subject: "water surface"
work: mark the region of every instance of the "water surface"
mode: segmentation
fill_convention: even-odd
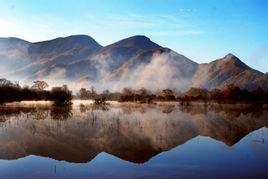
[[[12,106],[0,107],[0,178],[40,178],[93,177],[97,178],[112,177],[120,178],[135,177],[141,178],[156,177],[167,177],[171,178],[186,177],[268,177],[268,128],[268,111],[266,105],[195,105],[187,107],[181,107],[176,104],[142,105],[124,105],[96,106],[76,104],[72,107],[59,108],[45,105],[35,105],[35,107],[23,106]]]

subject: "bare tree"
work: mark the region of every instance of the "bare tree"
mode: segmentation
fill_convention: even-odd
[[[31,89],[39,91],[42,91],[46,89],[49,85],[44,81],[34,81],[34,83],[32,87],[31,88]]]
[[[9,86],[13,86],[13,83],[10,81],[4,78],[0,79],[0,87]]]
[[[97,96],[97,93],[94,87],[92,86],[90,90],[90,98],[93,99]]]

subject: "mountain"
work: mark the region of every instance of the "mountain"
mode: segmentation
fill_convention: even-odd
[[[192,86],[197,87],[210,89],[215,88],[221,88],[225,85],[229,84],[233,84],[241,87],[242,88],[250,89],[255,88],[259,86],[264,87],[265,81],[267,82],[267,76],[260,72],[251,68],[245,64],[238,58],[232,54],[227,54],[226,56],[217,60],[204,64],[199,64],[198,68],[193,77]]]
[[[72,63],[62,67],[64,70],[67,69],[66,75],[70,78],[79,77],[86,77],[86,79],[100,80],[105,77],[109,75],[112,71],[116,70],[129,60],[138,54],[145,51],[149,51],[156,48],[161,47],[150,40],[150,39],[144,36],[134,36],[129,38],[116,42],[110,45],[106,46],[102,48],[96,53],[90,56],[87,60],[79,61]],[[77,75],[77,70],[79,71]]]
[[[27,59],[28,63],[18,67],[18,68],[11,69],[9,73],[5,74],[7,76],[12,76],[21,77],[22,79],[26,78],[32,79],[43,78],[48,75],[49,69],[68,64],[73,62],[87,59],[88,57],[102,48],[102,46],[96,42],[93,38],[85,35],[73,35],[75,36],[70,36],[63,38],[57,38],[52,40],[34,43],[28,43],[27,48],[21,56],[23,59]],[[8,54],[5,56],[10,56],[9,51],[4,51]],[[6,39],[0,39],[0,41],[6,42]],[[15,45],[14,48],[18,48]]]
[[[61,63],[67,63],[71,62],[77,58],[82,59],[94,53],[102,48],[103,47],[99,44],[92,38],[88,36],[84,35],[73,35],[75,36],[71,36],[63,38],[57,38],[52,40],[34,43],[29,46],[28,51],[30,58],[36,61],[45,61],[60,60]]]
[[[71,36],[33,43],[16,38],[0,38],[0,60],[1,64],[0,71],[0,76],[28,82],[39,79],[51,82],[57,81],[66,82],[73,82],[77,88],[83,85],[97,85],[102,89],[106,88],[114,90],[120,90],[125,87],[135,87],[133,88],[145,87],[154,90],[166,88],[170,88],[184,91],[191,87],[198,87],[210,89],[215,88],[220,88],[231,83],[246,89],[253,89],[259,87],[267,88],[268,79],[267,75],[251,68],[245,64],[235,56],[230,54],[209,63],[199,64],[180,54],[168,48],[159,45],[151,41],[148,37],[140,35],[130,37],[103,47],[91,37],[84,35],[75,35]]]

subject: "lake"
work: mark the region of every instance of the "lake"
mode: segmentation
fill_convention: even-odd
[[[44,103],[25,104],[19,105],[9,105],[0,107],[0,178],[86,178],[90,177],[99,178],[191,178],[199,177],[212,178],[235,178],[239,177],[260,178],[268,177],[268,105],[250,104],[245,105],[225,104],[220,105],[214,104],[205,105],[201,104],[195,104],[186,107],[182,107],[175,103],[164,103],[148,105],[144,104],[122,104],[118,103],[105,106],[95,106],[89,103],[76,102],[72,107],[53,107]]]

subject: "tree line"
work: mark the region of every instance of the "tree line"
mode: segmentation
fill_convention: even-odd
[[[31,86],[27,86],[21,87],[19,83],[17,82],[12,82],[6,79],[2,78],[1,80],[0,78],[0,104],[13,102],[24,101],[35,101],[44,100],[53,101],[55,105],[59,106],[64,105],[70,105],[73,96],[72,95],[72,91],[69,90],[67,85],[64,85],[60,87],[54,87],[50,90],[46,90],[47,87],[48,89],[48,84],[44,81],[34,81],[33,85]]]
[[[192,87],[187,91],[183,93],[176,93],[170,89],[165,89],[158,91],[154,93],[148,89],[142,88],[137,90],[130,88],[125,88],[120,92],[111,92],[108,90],[103,91],[102,93],[97,93],[93,86],[89,91],[85,88],[81,88],[77,95],[78,99],[84,99],[103,100],[101,101],[110,100],[124,102],[152,103],[155,101],[178,101],[182,104],[188,104],[192,101],[201,101],[205,102],[210,101],[214,101],[222,103],[244,102],[261,101],[268,101],[268,93],[261,88],[258,88],[251,91],[243,89],[231,84],[227,85],[221,89],[214,89],[210,90],[200,88],[196,88]]]
[[[125,88],[120,92],[111,92],[107,90],[102,91],[104,92],[98,93],[93,86],[89,89],[81,88],[75,97],[82,100],[86,100],[90,99],[95,100],[95,104],[105,104],[106,100],[112,101],[129,102],[148,103],[152,103],[156,101],[179,101],[183,105],[188,105],[192,101],[201,101],[205,102],[210,101],[214,101],[222,103],[239,102],[266,101],[268,101],[268,93],[261,88],[258,88],[251,91],[243,89],[231,84],[232,85],[228,85],[221,89],[216,89],[210,90],[199,88],[191,88],[187,91],[183,93],[176,93],[170,89],[165,89],[154,92],[144,88],[136,89],[129,88]],[[69,90],[67,85],[56,87],[52,87],[51,90],[45,90],[48,88],[48,84],[44,81],[34,81],[33,86],[27,86],[21,87],[18,82],[12,82],[4,78],[0,80],[0,104],[11,102],[28,100],[27,101],[49,100],[54,102],[54,105],[70,105],[73,98],[72,91]]]

